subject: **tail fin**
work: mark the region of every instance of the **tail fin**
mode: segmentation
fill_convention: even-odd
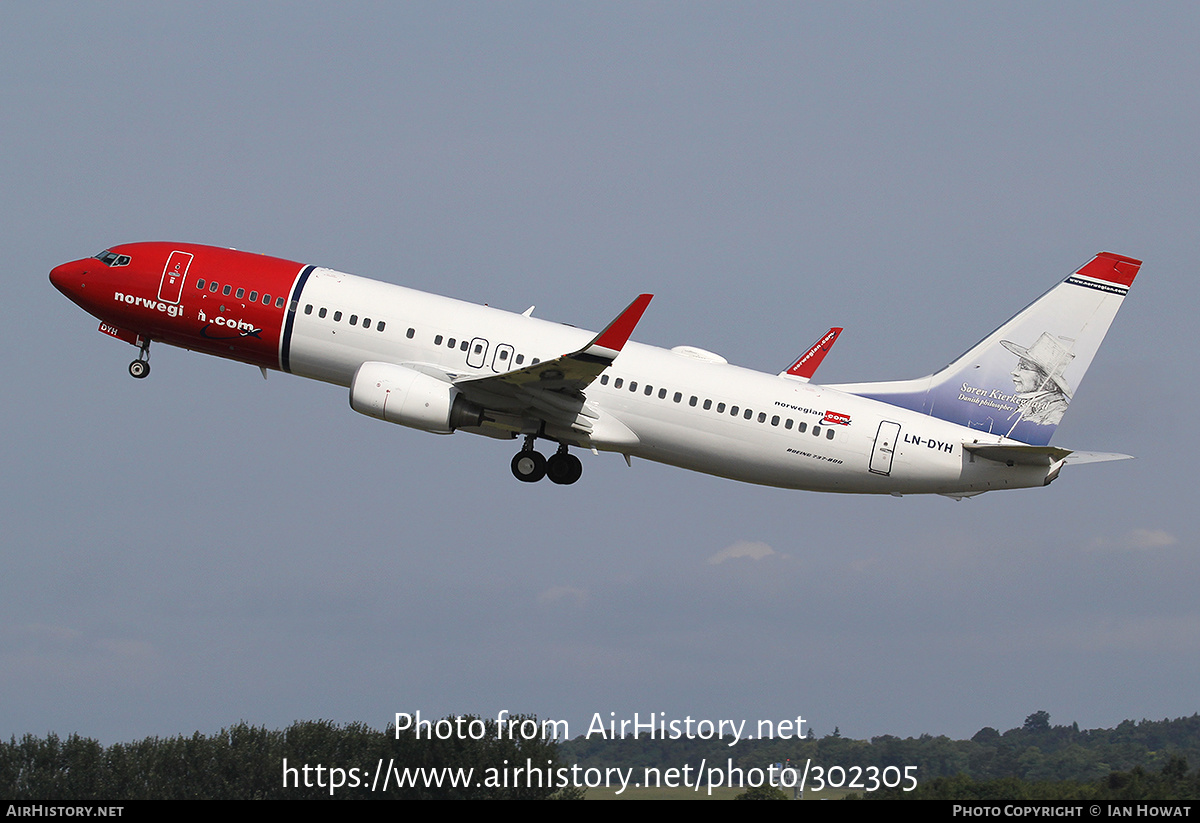
[[[915,380],[840,385],[835,388],[1034,445],[1047,445],[1141,266],[1141,261],[1103,251],[941,371]]]

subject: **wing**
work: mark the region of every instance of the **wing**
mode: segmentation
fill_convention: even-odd
[[[470,400],[486,408],[508,413],[512,420],[498,416],[490,421],[494,426],[511,431],[526,431],[526,425],[521,419],[533,418],[546,424],[549,428],[571,432],[580,436],[580,440],[593,438],[600,412],[587,403],[584,391],[619,355],[654,295],[641,294],[589,343],[581,349],[556,358],[496,375],[460,377],[454,381],[455,387]]]

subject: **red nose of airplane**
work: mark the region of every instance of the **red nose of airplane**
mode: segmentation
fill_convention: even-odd
[[[49,277],[52,284],[59,290],[71,298],[76,295],[86,286],[85,277],[88,271],[88,260],[78,260],[60,265],[51,270]]]

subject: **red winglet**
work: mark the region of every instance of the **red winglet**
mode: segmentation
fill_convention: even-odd
[[[1139,271],[1142,261],[1108,252],[1100,252],[1092,260],[1076,272],[1077,274],[1129,287]]]
[[[806,379],[810,379],[843,330],[841,327],[833,327],[824,335],[786,370],[785,374]]]
[[[598,346],[616,353],[621,351],[643,314],[653,296],[652,294],[641,294],[592,341],[588,348]]]

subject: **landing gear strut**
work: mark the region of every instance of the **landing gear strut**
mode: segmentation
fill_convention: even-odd
[[[130,375],[135,378],[140,379],[145,378],[150,373],[149,354],[150,341],[147,339],[141,345],[138,358],[130,363],[128,369]]]
[[[575,483],[581,476],[583,468],[580,460],[575,456],[568,453],[567,446],[561,444],[556,453],[547,459],[534,449],[535,436],[531,435],[526,438],[523,449],[512,459],[511,468],[515,478],[524,482],[536,482],[547,476],[555,484],[567,485]]]

